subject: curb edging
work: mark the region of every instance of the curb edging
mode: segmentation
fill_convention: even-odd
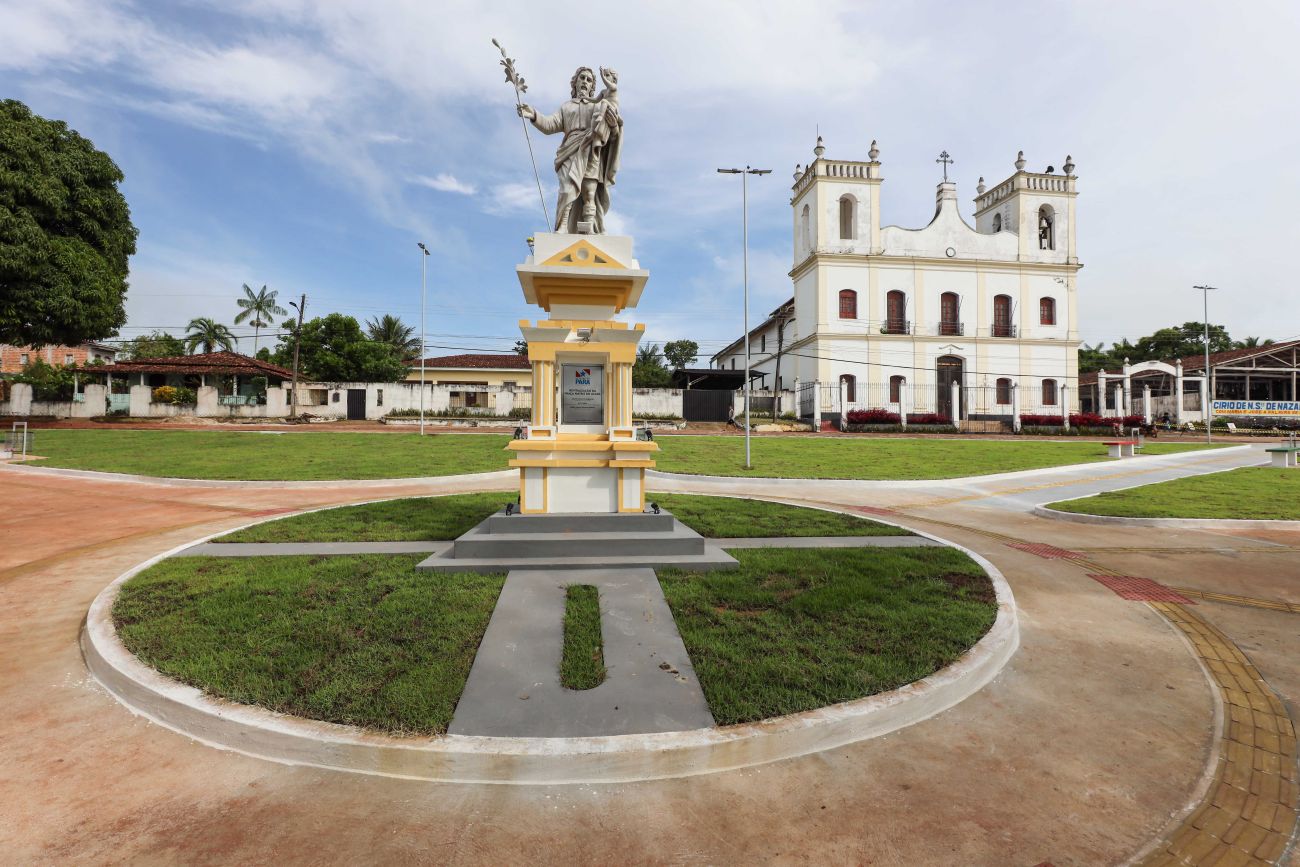
[[[997,567],[972,550],[938,539],[973,558],[990,575],[999,609],[991,629],[955,663],[921,680],[892,691],[802,713],[742,725],[668,733],[578,738],[511,738],[449,735],[426,739],[400,739],[338,724],[312,721],[209,697],[146,666],[120,644],[110,613],[122,583],[147,568],[197,543],[190,542],[146,560],[118,578],[97,595],[85,618],[79,641],[88,670],[129,711],[206,745],[285,764],[319,767],[369,775],[443,782],[537,785],[626,782],[683,777],[743,768],[814,753],[888,734],[947,710],[984,687],[1000,673],[1019,646],[1018,616],[1012,591]]]

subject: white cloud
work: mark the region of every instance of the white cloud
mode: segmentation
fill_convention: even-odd
[[[503,215],[525,213],[534,213],[541,217],[541,203],[536,185],[525,183],[502,183],[492,187],[484,204],[484,209],[488,214]],[[544,189],[548,208],[554,205],[554,192]]]
[[[418,175],[412,178],[412,182],[441,192],[454,193],[464,195],[473,195],[476,191],[476,186],[461,181],[449,173],[443,172],[433,177]]]

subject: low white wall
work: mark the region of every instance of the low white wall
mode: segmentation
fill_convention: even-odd
[[[682,391],[678,389],[652,388],[635,388],[633,392],[633,415],[643,414],[663,416],[670,415],[680,418],[683,413],[683,404]]]

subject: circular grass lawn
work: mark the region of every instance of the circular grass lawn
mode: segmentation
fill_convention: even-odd
[[[125,647],[160,672],[218,697],[312,719],[359,726],[394,734],[431,735],[445,733],[506,576],[416,572],[421,555],[369,554],[340,556],[183,557],[162,561],[124,583],[113,607],[113,620]],[[986,633],[998,611],[990,579],[972,559],[950,547],[733,549],[740,569],[700,574],[662,569],[660,582],[715,719],[721,724],[748,722],[867,696],[918,680],[952,663]],[[344,507],[266,523],[245,531],[296,541],[337,541],[346,526],[360,526],[368,539],[453,537],[498,507],[507,495],[473,494]],[[860,535],[908,532],[850,515],[751,500],[675,495],[664,504],[714,537]]]

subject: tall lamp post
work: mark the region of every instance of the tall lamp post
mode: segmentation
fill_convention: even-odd
[[[1217,287],[1205,285],[1197,285],[1192,288],[1201,290],[1203,294],[1204,336],[1205,367],[1204,368],[1206,404],[1203,408],[1203,414],[1206,424],[1207,444],[1212,442],[1211,424],[1212,420],[1211,407],[1214,399],[1212,387],[1210,360],[1210,345],[1208,325],[1208,291],[1217,291]],[[1178,398],[1181,402],[1181,393]]]
[[[736,168],[719,168],[716,172],[726,174],[739,174],[742,178],[742,226],[744,307],[743,320],[745,351],[744,414],[745,424],[745,469],[751,469],[750,421],[751,389],[752,391],[750,372],[751,361],[748,310],[747,222],[747,176],[752,175],[763,175],[770,174],[772,170],[754,169],[747,165],[744,169]]]
[[[421,282],[421,303],[420,326],[421,333],[420,348],[420,423],[419,432],[422,437],[425,432],[425,358],[426,354],[425,343],[426,339],[425,330],[425,308],[428,250],[423,242],[416,242],[421,252],[422,275]]]

